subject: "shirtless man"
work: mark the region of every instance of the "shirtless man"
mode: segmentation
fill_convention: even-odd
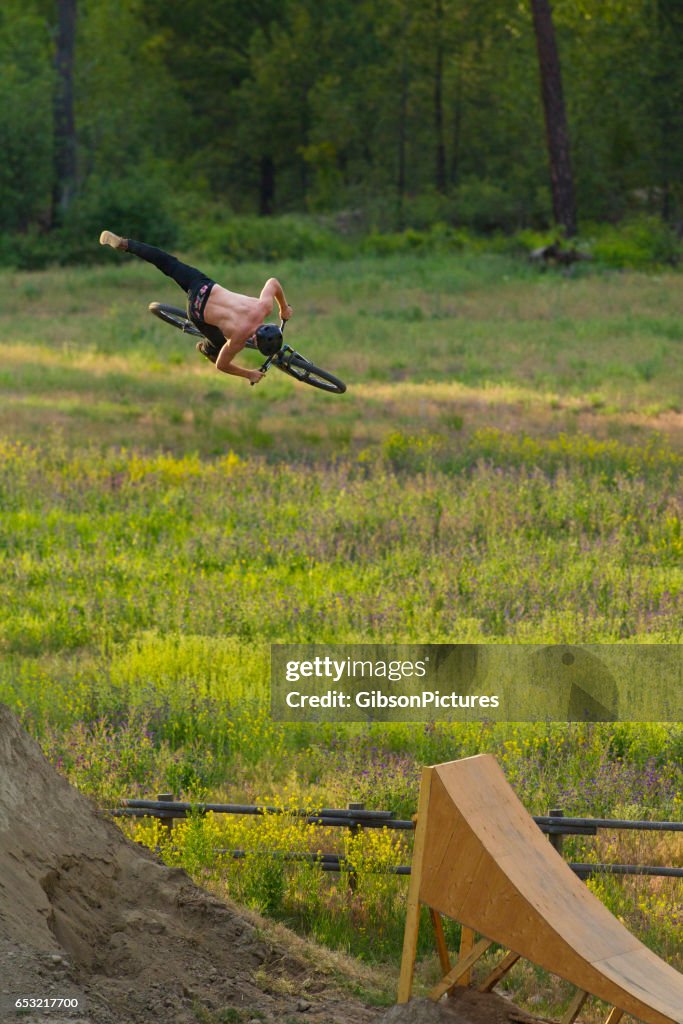
[[[277,325],[264,323],[265,318],[272,314],[273,302],[277,303],[281,319],[286,320],[292,316],[292,308],[288,305],[281,284],[274,278],[270,278],[265,284],[258,298],[243,295],[224,288],[195,268],[181,262],[175,257],[162,250],[138,241],[124,238],[106,230],[100,234],[100,244],[131,253],[154,265],[173,280],[188,294],[188,317],[205,336],[206,340],[197,343],[197,350],[214,363],[218,370],[247,379],[252,384],[258,383],[264,375],[260,370],[251,370],[236,365],[232,360],[245,346],[246,341],[252,339],[263,354],[269,356],[278,351],[282,344],[282,331]]]

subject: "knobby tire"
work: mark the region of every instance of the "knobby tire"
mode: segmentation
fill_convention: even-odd
[[[156,302],[149,304],[149,310],[156,316],[166,323],[170,324],[188,334],[199,337],[205,337],[201,332],[189,319],[185,311],[182,309]]]
[[[292,352],[273,360],[273,365],[288,375],[301,382],[330,393],[343,394],[346,390],[346,385],[335,376],[316,366],[298,353]]]

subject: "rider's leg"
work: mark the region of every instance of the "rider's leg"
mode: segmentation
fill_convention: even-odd
[[[173,256],[160,249],[132,239],[127,239],[127,251],[152,264],[176,282],[186,292],[195,287],[200,280],[209,280],[205,274],[196,268],[183,263]]]
[[[215,363],[220,352],[226,341],[226,339],[218,327],[202,321],[197,326],[206,339],[197,343],[196,347],[198,351],[212,362]]]
[[[127,251],[152,264],[176,282],[187,293],[201,282],[211,280],[198,269],[181,262],[174,256],[158,248],[136,240],[122,238],[108,231],[103,231],[100,237],[101,244],[107,244],[120,250]]]
[[[183,263],[173,256],[160,249],[136,240],[123,238],[109,231],[102,231],[100,238],[100,243],[120,250],[129,252],[152,264],[176,282],[188,295],[188,312],[191,319],[204,335],[206,340],[197,343],[197,349],[214,364],[226,340],[218,327],[206,323],[203,318],[203,310],[215,282],[196,268]]]

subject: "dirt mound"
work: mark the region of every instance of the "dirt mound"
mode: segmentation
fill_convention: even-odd
[[[21,996],[78,996],[85,1008],[81,1012],[59,1013],[59,1019],[94,1024],[144,1024],[156,1018],[180,1024],[226,1020],[353,1022],[360,1024],[378,1018],[379,1012],[341,994],[324,974],[284,947],[267,941],[245,916],[196,887],[183,871],[169,869],[142,848],[126,840],[116,826],[98,816],[90,801],[58,775],[6,707],[0,704],[0,1021],[13,1019],[14,1000]]]
[[[461,988],[454,990],[453,996],[437,1003],[424,999],[415,999],[404,1005],[395,1006],[381,1018],[381,1024],[536,1024],[540,1019],[524,1012],[516,1007],[506,999],[494,993],[480,993],[471,989]]]

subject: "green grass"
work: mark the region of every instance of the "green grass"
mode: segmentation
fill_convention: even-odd
[[[67,441],[81,442],[86,418],[89,438],[101,445],[119,444],[216,454],[231,446],[291,457],[298,451],[307,459],[376,441],[389,431],[415,426],[443,431],[443,419],[456,409],[465,431],[503,421],[513,429],[541,430],[545,434],[586,429],[592,435],[615,431],[629,441],[662,429],[681,444],[680,422],[682,361],[675,275],[593,274],[570,279],[537,273],[522,263],[498,256],[360,258],[356,261],[291,263],[278,269],[296,313],[288,332],[293,344],[346,380],[351,389],[341,400],[309,393],[275,372],[247,397],[243,383],[221,378],[197,357],[189,340],[145,312],[151,298],[182,305],[182,293],[153,269],[112,253],[112,267],[4,275],[3,292],[14,297],[0,318],[3,402],[0,424],[4,432],[36,441],[56,426]],[[236,290],[257,291],[272,266],[206,267]],[[117,423],[113,403],[125,406]]]
[[[14,706],[71,778],[105,804],[126,794],[163,791],[259,799],[287,791],[319,804],[362,799],[408,813],[414,810],[419,766],[485,749],[496,753],[528,807],[541,811],[561,799],[573,813],[679,815],[683,750],[681,726],[393,726],[288,725],[271,721],[267,709],[269,643],[274,642],[681,642],[683,367],[677,275],[585,271],[570,277],[539,272],[497,254],[418,255],[204,268],[233,289],[254,292],[276,270],[295,310],[288,340],[350,385],[341,398],[314,392],[272,371],[257,389],[219,374],[197,356],[190,340],[146,313],[149,300],[183,304],[181,292],[151,268],[112,253],[111,267],[3,274],[0,326],[0,698]],[[276,878],[283,917],[329,941],[372,956],[379,948],[350,911],[348,917],[303,874],[293,885]],[[363,921],[383,921],[383,956],[394,957],[400,938],[395,918],[403,897],[396,882],[382,911],[369,881]],[[660,950],[681,955],[659,907]],[[274,881],[247,877],[256,906]],[[321,912],[307,912],[301,885]],[[634,910],[634,927],[649,928]]]

